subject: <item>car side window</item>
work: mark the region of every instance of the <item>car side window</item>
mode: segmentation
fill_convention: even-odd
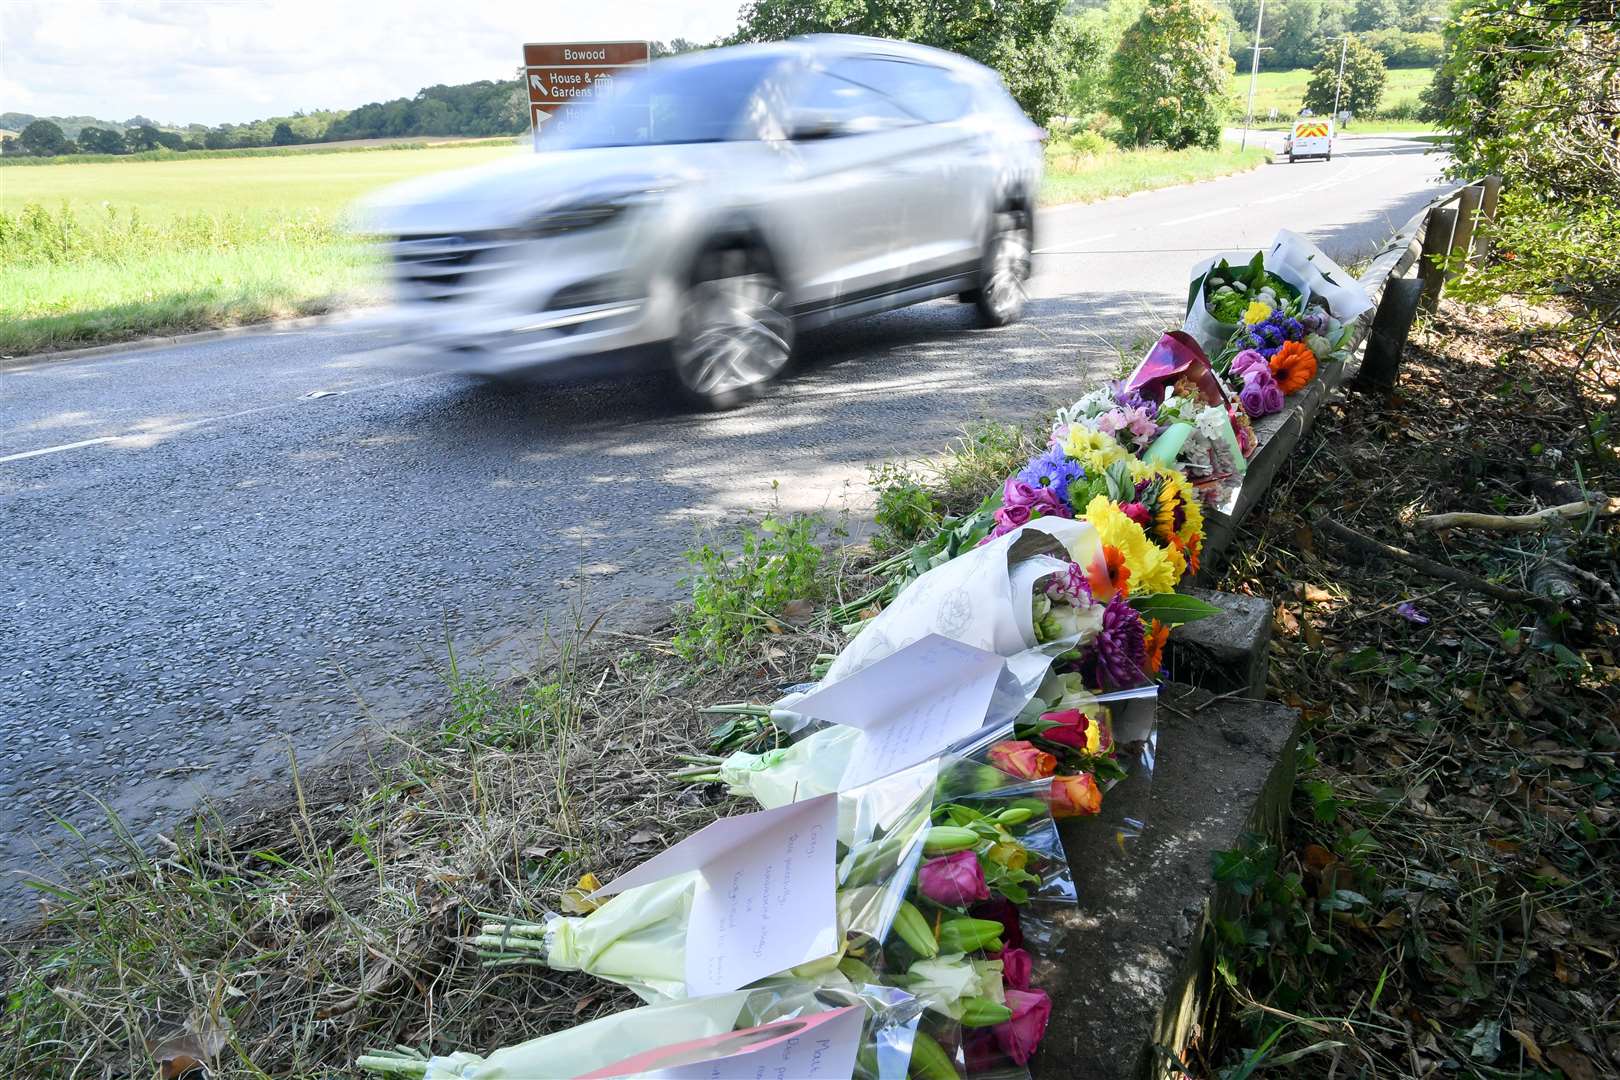
[[[860,134],[916,124],[920,120],[881,93],[825,71],[811,71],[806,73],[793,96],[793,109],[804,116],[812,116],[828,121],[836,121],[838,134]]]
[[[929,123],[941,123],[958,119],[972,110],[971,90],[951,73],[933,65],[903,60],[874,57],[848,57],[837,62],[828,69],[833,73],[888,97],[908,112]]]

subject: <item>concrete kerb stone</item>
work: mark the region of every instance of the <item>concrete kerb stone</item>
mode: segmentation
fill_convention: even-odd
[[[1213,696],[1192,688],[1171,686],[1161,699],[1159,754],[1145,809],[1147,829],[1124,843],[1106,821],[1073,818],[1060,828],[1079,894],[1078,906],[1064,917],[1057,948],[1041,960],[1034,979],[1052,998],[1053,1013],[1033,1074],[1039,1080],[1085,1075],[1090,1080],[1143,1080],[1182,1076],[1177,1064],[1199,1027],[1213,989],[1212,920],[1235,916],[1242,899],[1213,880],[1212,854],[1241,846],[1246,834],[1280,835],[1293,785],[1298,712],[1277,704]]]

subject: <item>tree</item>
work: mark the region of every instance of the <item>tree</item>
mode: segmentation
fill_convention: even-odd
[[[271,144],[275,146],[285,146],[295,144],[298,140],[289,122],[283,121],[275,125],[271,140]]]
[[[29,124],[20,132],[19,141],[23,149],[30,155],[44,157],[54,156],[71,152],[71,147],[61,128],[47,120],[35,120]]]
[[[175,132],[159,130],[155,137],[158,144],[163,148],[178,151],[182,151],[187,147],[183,136]]]
[[[120,154],[127,152],[123,135],[118,131],[90,126],[81,129],[77,140],[82,151],[87,153]]]
[[[1401,19],[1401,12],[1397,0],[1357,0],[1347,24],[1350,30],[1358,32],[1366,32],[1389,28],[1397,28]]]
[[[1124,34],[1112,61],[1109,83],[1109,111],[1119,119],[1126,139],[1137,146],[1158,142],[1172,149],[1218,146],[1226,92],[1231,69],[1220,17],[1207,0],[1150,0],[1140,17]]]
[[[1321,55],[1312,73],[1305,95],[1305,103],[1315,112],[1325,114],[1332,112],[1337,94],[1339,108],[1360,115],[1369,115],[1375,112],[1384,89],[1387,74],[1383,56],[1354,35],[1350,35],[1344,50],[1343,90],[1339,91],[1339,65],[1342,42],[1329,40],[1321,41]]]
[[[0,136],[0,156],[17,156],[25,153],[18,138],[11,135]]]
[[[204,145],[206,149],[214,150],[230,148],[234,146],[234,139],[230,125],[222,125],[218,128],[208,131],[204,137]]]
[[[158,148],[161,144],[159,138],[159,132],[156,127],[142,124],[125,133],[125,139],[131,150],[135,152],[150,151]]]
[[[1063,18],[1064,0],[956,0],[948,5],[926,0],[750,0],[740,14],[739,27],[728,44],[778,40],[809,33],[849,33],[908,40],[960,53],[996,69],[1020,106],[1039,124],[1064,106],[1076,47],[1074,23]]]

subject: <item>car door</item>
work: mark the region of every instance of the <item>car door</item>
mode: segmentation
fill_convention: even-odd
[[[977,270],[995,194],[994,168],[982,126],[974,124],[972,90],[948,69],[904,57],[867,54],[842,58],[828,65],[829,72],[885,97],[920,121],[886,136],[888,168],[899,175],[903,196],[896,210],[897,231],[891,273],[904,284],[921,284]]]
[[[896,166],[893,140],[921,122],[881,94],[817,67],[806,69],[788,90],[787,136],[781,146],[787,183],[774,204],[780,229],[792,238],[788,260],[797,314],[810,316],[828,314],[839,306],[886,292],[897,280],[897,268],[907,260],[901,250],[905,201],[912,195],[910,179]]]

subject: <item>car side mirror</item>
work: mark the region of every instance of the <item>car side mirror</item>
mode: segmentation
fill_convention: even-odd
[[[812,141],[837,137],[847,134],[849,130],[847,119],[841,114],[830,110],[814,109],[804,109],[793,114],[788,125],[789,137],[792,141]]]

